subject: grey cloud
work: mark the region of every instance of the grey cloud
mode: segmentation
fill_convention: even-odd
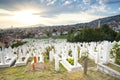
[[[14,10],[18,9],[17,6],[21,6],[25,7],[25,5],[33,4],[37,3],[37,0],[32,1],[34,0],[0,0],[0,8],[3,8],[9,10]]]
[[[104,4],[108,5],[115,4],[120,4],[120,0],[96,0],[100,3],[98,4]]]
[[[89,4],[84,4],[83,0],[67,0],[70,1],[71,4],[65,5],[61,5],[64,4],[66,0],[57,0],[53,3],[55,4],[50,5],[46,5],[52,0],[0,0],[0,8],[6,9],[10,11],[14,11],[19,9],[19,7],[26,8],[26,5],[32,6],[35,5],[39,8],[41,7],[47,9],[47,11],[45,11],[42,13],[36,13],[33,15],[39,15],[45,17],[56,17],[56,15],[58,15],[62,13],[73,13],[86,11],[90,9],[92,5],[96,5],[100,4],[97,2],[101,0],[89,0],[88,3]],[[120,4],[120,0],[104,0],[103,3],[104,4],[110,4],[108,5],[115,4]],[[3,15],[8,15],[6,14],[0,14]]]
[[[104,3],[109,4],[120,4],[120,0],[108,0]]]

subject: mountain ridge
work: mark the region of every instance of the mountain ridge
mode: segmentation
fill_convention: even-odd
[[[120,13],[119,15],[111,16],[97,19],[87,23],[78,23],[74,25],[79,26],[83,26],[96,27],[98,26],[98,22],[100,19],[100,24],[103,25],[104,24],[108,24],[109,25],[111,23],[115,23],[113,22],[120,23]]]

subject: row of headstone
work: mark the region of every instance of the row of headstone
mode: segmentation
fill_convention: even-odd
[[[110,51],[112,47],[112,46],[111,42],[105,41],[101,42],[97,42],[85,43],[63,43],[60,45],[58,45],[57,48],[59,50],[55,50],[59,52],[56,53],[61,53],[63,59],[66,58],[67,58],[68,54],[68,50],[72,49],[70,50],[72,50],[72,54],[73,56],[72,56],[76,61],[74,62],[78,61],[76,60],[78,56],[78,55],[75,53],[77,53],[79,54],[79,57],[81,58],[84,53],[88,52],[88,54],[90,57],[91,58],[95,60],[95,63],[105,63],[105,64],[109,62],[109,60],[110,56],[109,58]],[[79,51],[77,51],[77,47],[76,47],[77,45],[80,49],[80,52],[79,50],[80,53],[77,52]],[[77,55],[77,57],[75,57],[76,55]],[[58,46],[60,47],[59,49]],[[56,48],[56,45],[55,46]]]
[[[69,54],[69,50],[73,51],[72,52],[72,56],[71,56],[74,60],[75,65],[77,65],[78,59],[79,58],[81,58],[86,52],[90,53],[88,54],[90,58],[95,60],[95,63],[105,63],[109,62],[109,58],[110,58],[109,56],[110,50],[112,46],[113,43],[107,41],[99,42],[82,43],[70,43],[65,41],[67,40],[55,40],[51,39],[49,40],[45,39],[43,40],[29,39],[25,39],[22,41],[27,41],[28,43],[22,46],[16,47],[18,48],[13,48],[13,49],[10,47],[4,50],[5,51],[0,51],[0,53],[5,53],[3,54],[5,55],[1,54],[0,59],[2,63],[4,63],[3,58],[5,57],[3,57],[4,55],[8,57],[16,56],[18,57],[22,57],[27,55],[28,53],[31,56],[39,55],[46,50],[44,49],[48,47],[49,46],[54,46],[54,49],[49,52],[49,58],[50,56],[49,61],[52,62],[55,58],[55,56],[53,55],[58,54],[56,55],[61,56],[61,59],[67,59],[69,56],[70,58]],[[79,46],[80,50],[78,52],[78,48]]]

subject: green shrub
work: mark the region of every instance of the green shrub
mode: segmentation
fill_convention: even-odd
[[[117,40],[115,41],[119,41],[120,39],[120,30],[117,34],[115,39]]]
[[[119,65],[120,65],[120,44],[117,43],[116,42],[111,50],[110,55],[115,58],[115,63]]]
[[[20,41],[16,43],[11,46],[12,48],[24,45],[24,44],[28,42],[22,42]]]
[[[74,60],[72,58],[68,58],[67,61],[72,65],[74,65]]]

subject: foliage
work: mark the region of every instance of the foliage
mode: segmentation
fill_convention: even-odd
[[[113,41],[118,38],[116,38],[117,33],[110,28],[109,27],[109,26],[105,24],[106,25],[102,25],[102,27],[94,29],[92,28],[85,28],[82,30],[78,32],[74,31],[68,33],[68,36],[67,41],[72,42],[84,42],[99,41],[108,40],[109,41]]]
[[[117,43],[116,42],[111,50],[110,55],[111,53],[112,57],[115,57],[115,63],[119,65],[120,65],[120,44]]]
[[[67,35],[61,35],[59,36],[53,36],[50,38],[57,39],[66,39],[67,37]]]
[[[67,61],[72,65],[74,65],[74,60],[72,58],[68,58]]]
[[[22,35],[21,38],[33,38],[34,36],[34,34],[30,32],[25,35]]]
[[[70,33],[68,33],[67,41],[71,42],[75,42],[74,34]]]
[[[54,50],[54,46],[50,46],[46,48],[46,52],[45,53],[48,60],[49,58],[49,53],[53,48]]]
[[[2,46],[0,46],[0,49],[2,49]]]
[[[71,30],[68,32],[67,41],[71,42],[75,42],[75,37],[74,39],[75,36],[74,35],[75,31],[73,30]]]
[[[117,34],[115,31],[110,28],[109,27],[107,24],[104,24],[100,29],[102,33],[103,33],[107,36],[106,37],[105,39],[111,41],[115,40],[115,38]]]
[[[115,38],[117,42],[118,41],[120,40],[120,31],[119,31],[116,36]]]
[[[25,44],[26,43],[28,42],[24,42],[18,41],[18,42],[14,44],[11,46],[12,48],[20,46]]]
[[[69,50],[68,55],[72,57],[72,52],[73,51]]]
[[[46,34],[49,38],[51,36],[51,32],[47,31],[46,30]]]

